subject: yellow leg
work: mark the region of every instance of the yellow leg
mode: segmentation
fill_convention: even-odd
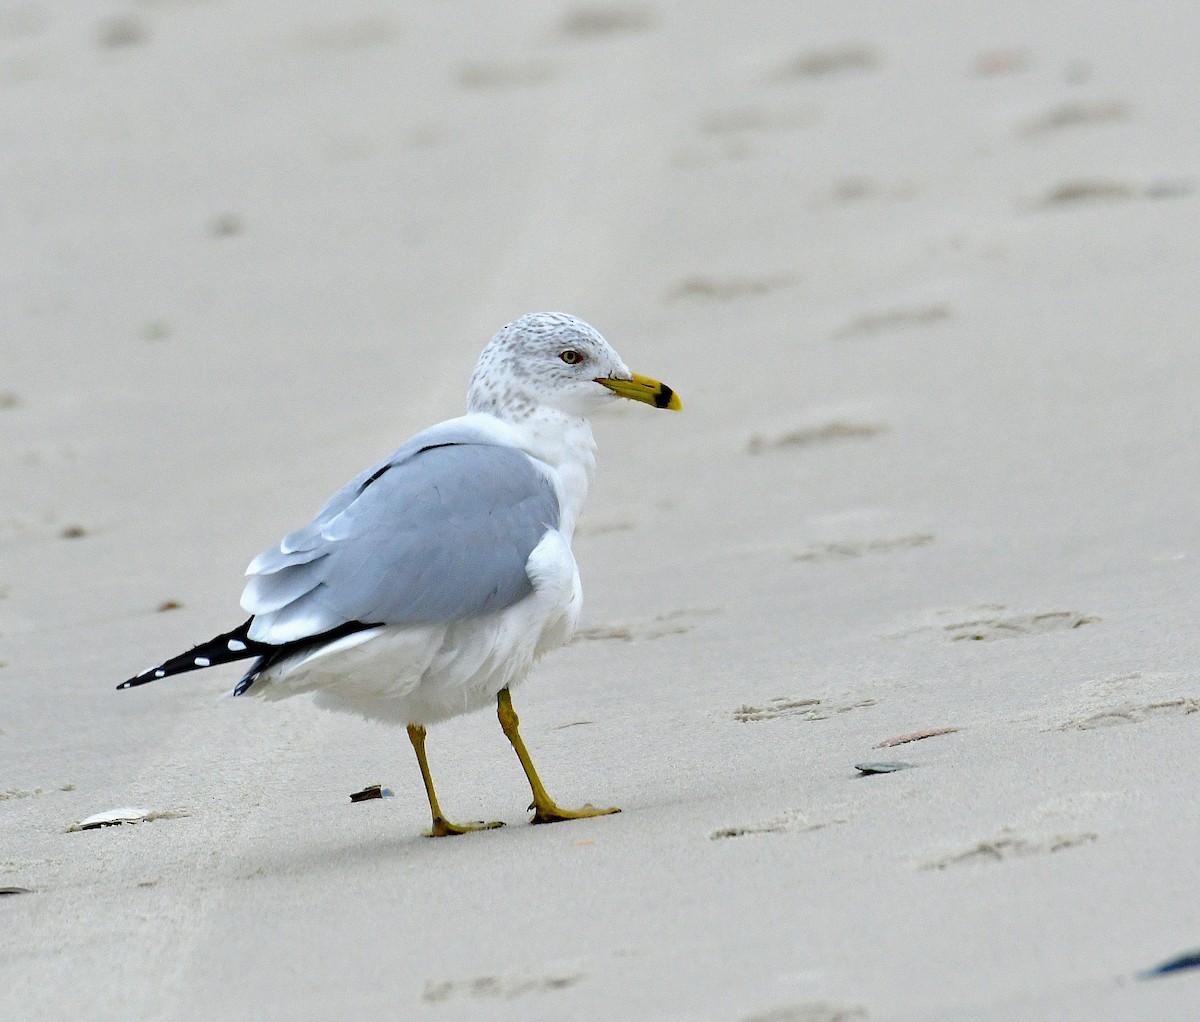
[[[548,795],[539,778],[518,730],[519,720],[512,706],[509,690],[504,688],[497,695],[497,714],[504,733],[514,748],[530,784],[533,796],[534,825],[610,814],[619,812],[619,808],[596,808],[589,803],[577,810],[561,809]]]
[[[435,792],[425,752],[426,729],[421,725],[409,724],[407,730],[416,754],[429,802],[432,815],[432,826],[425,836],[432,837],[442,837],[462,834],[472,831],[497,828],[503,826],[502,822],[482,822],[460,825],[451,823],[442,815]]]

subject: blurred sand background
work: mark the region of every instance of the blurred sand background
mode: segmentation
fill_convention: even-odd
[[[1136,973],[1200,944],[1200,578],[1197,296],[1200,211],[1200,7],[1178,3],[695,3],[67,2],[11,0],[0,15],[0,881],[32,893],[0,897],[0,1016],[6,1019],[650,1019],[779,1022],[1193,1018],[1200,994],[1196,971],[1145,981]],[[526,785],[493,716],[484,713],[433,729],[429,756],[449,814],[509,821],[504,830],[434,842],[406,735],[293,703],[218,700],[238,675],[228,668],[117,694],[120,679],[236,623],[243,566],[360,469],[426,424],[459,413],[476,354],[500,324],[534,309],[568,309],[598,326],[632,366],[679,389],[684,415],[630,406],[597,424],[600,469],[575,547],[586,590],[584,631],[516,694],[527,743],[557,799],[622,805],[623,815],[550,827],[525,826]],[[129,804],[168,814],[150,824],[68,833],[87,815]],[[396,797],[351,805],[349,793],[379,780]],[[853,764],[882,759],[916,767],[862,778]],[[878,749],[898,736],[945,727],[958,731]]]

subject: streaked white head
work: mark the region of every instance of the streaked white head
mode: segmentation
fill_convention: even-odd
[[[503,327],[482,352],[471,382],[467,404],[471,412],[486,412],[514,422],[525,418],[538,408],[549,408],[574,416],[586,416],[619,397],[629,397],[662,407],[679,408],[678,400],[669,387],[633,374],[611,345],[589,324],[569,314],[556,312],[531,313]]]

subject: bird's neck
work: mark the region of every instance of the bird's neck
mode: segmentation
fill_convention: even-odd
[[[506,422],[513,432],[518,445],[526,454],[550,467],[555,480],[560,509],[559,530],[570,540],[594,475],[596,445],[589,421],[584,417],[541,406],[522,409],[522,414]],[[498,418],[507,418],[492,412]]]

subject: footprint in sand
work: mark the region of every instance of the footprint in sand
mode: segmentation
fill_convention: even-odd
[[[876,705],[876,699],[867,699],[851,702],[834,702],[818,698],[774,697],[761,706],[745,704],[735,709],[732,714],[734,720],[741,723],[759,722],[789,717],[798,717],[810,721],[824,720],[836,715]]]
[[[791,809],[761,823],[721,828],[709,834],[712,841],[754,835],[788,833],[807,833],[846,823],[849,819],[845,817],[831,817],[824,819],[814,820],[807,814],[797,809]]]
[[[1106,710],[1084,717],[1070,720],[1059,726],[1058,730],[1086,730],[1138,723],[1151,719],[1161,717],[1186,716],[1200,711],[1200,699],[1192,697],[1179,697],[1179,698],[1139,704],[1129,703]]]
[[[989,641],[1033,635],[1056,631],[1076,629],[1099,620],[1093,616],[1070,611],[1053,611],[1037,614],[987,617],[969,621],[959,622],[943,626],[943,630],[953,641]]]
[[[918,194],[918,187],[914,183],[902,181],[886,183],[864,176],[850,176],[839,179],[814,197],[809,206],[814,210],[850,206],[855,204],[901,202],[913,199]]]
[[[882,61],[878,53],[869,46],[859,43],[850,43],[841,46],[802,53],[783,63],[769,73],[768,80],[775,84],[782,84],[819,79],[840,74],[869,72],[879,67]]]
[[[657,18],[653,10],[644,6],[595,5],[576,9],[567,13],[559,25],[559,33],[568,38],[580,40],[606,39],[612,37],[640,33],[652,30],[657,27]]]
[[[942,870],[956,866],[1005,861],[1009,859],[1054,853],[1092,843],[1098,839],[1098,834],[1089,831],[1038,836],[1023,836],[1006,828],[999,836],[978,842],[967,848],[922,864],[922,870]]]
[[[859,1005],[844,1005],[821,1001],[777,1006],[742,1017],[738,1022],[868,1022],[869,1016],[867,1009]]]
[[[799,281],[795,275],[784,272],[754,276],[734,276],[726,277],[699,275],[686,278],[667,289],[663,297],[666,302],[685,300],[724,303],[761,297],[795,285]]]
[[[903,307],[864,313],[832,332],[830,336],[835,340],[841,340],[872,336],[889,332],[930,326],[949,320],[953,314],[949,306],[941,302],[925,305]]]
[[[76,786],[72,783],[67,783],[52,789],[44,789],[40,787],[32,789],[12,789],[0,790],[0,802],[11,800],[38,797],[56,791],[70,792],[76,790]]]
[[[1056,105],[1019,125],[1016,134],[1028,138],[1039,138],[1065,130],[1127,120],[1130,114],[1129,104],[1117,99],[1094,101],[1074,101]]]
[[[931,534],[909,534],[900,536],[863,541],[859,542],[849,541],[815,544],[791,554],[791,559],[796,562],[825,562],[860,558],[867,555],[882,553],[898,550],[919,548],[930,545],[935,539]]]
[[[899,638],[922,634],[933,634],[955,641],[991,641],[1024,637],[1058,631],[1077,629],[1100,620],[1094,616],[1071,611],[1052,611],[1022,614],[1008,613],[1003,605],[984,605],[966,610],[942,610],[934,613],[932,623],[891,633],[890,637]]]
[[[1068,180],[1051,187],[1042,197],[1024,206],[1027,211],[1040,211],[1063,208],[1069,209],[1139,200],[1162,200],[1180,198],[1191,195],[1195,189],[1194,183],[1187,179],[1164,179],[1141,183],[1103,178],[1082,178]]]
[[[124,14],[107,17],[97,25],[95,32],[96,45],[103,49],[122,49],[144,45],[149,41],[150,35],[149,24],[144,20],[133,15]]]
[[[747,453],[755,455],[773,450],[811,447],[849,440],[864,440],[873,438],[887,432],[888,426],[878,422],[858,421],[846,418],[834,418],[816,424],[801,426],[773,435],[753,434],[745,446]]]
[[[427,982],[421,999],[427,1003],[442,1003],[454,999],[511,1000],[528,995],[547,994],[574,986],[587,978],[586,973],[578,970],[564,970],[542,975],[485,975],[469,978]]]
[[[607,640],[616,640],[630,642],[646,641],[689,632],[696,626],[692,619],[711,616],[722,613],[718,608],[698,608],[694,609],[683,609],[662,614],[650,619],[632,622],[618,622],[595,626],[578,630],[571,642]]]
[[[807,127],[817,121],[818,113],[813,107],[773,109],[749,105],[726,109],[710,111],[702,115],[696,126],[697,139],[679,148],[672,160],[673,166],[684,169],[712,166],[723,162],[746,160],[757,155],[760,142],[773,136]]]

